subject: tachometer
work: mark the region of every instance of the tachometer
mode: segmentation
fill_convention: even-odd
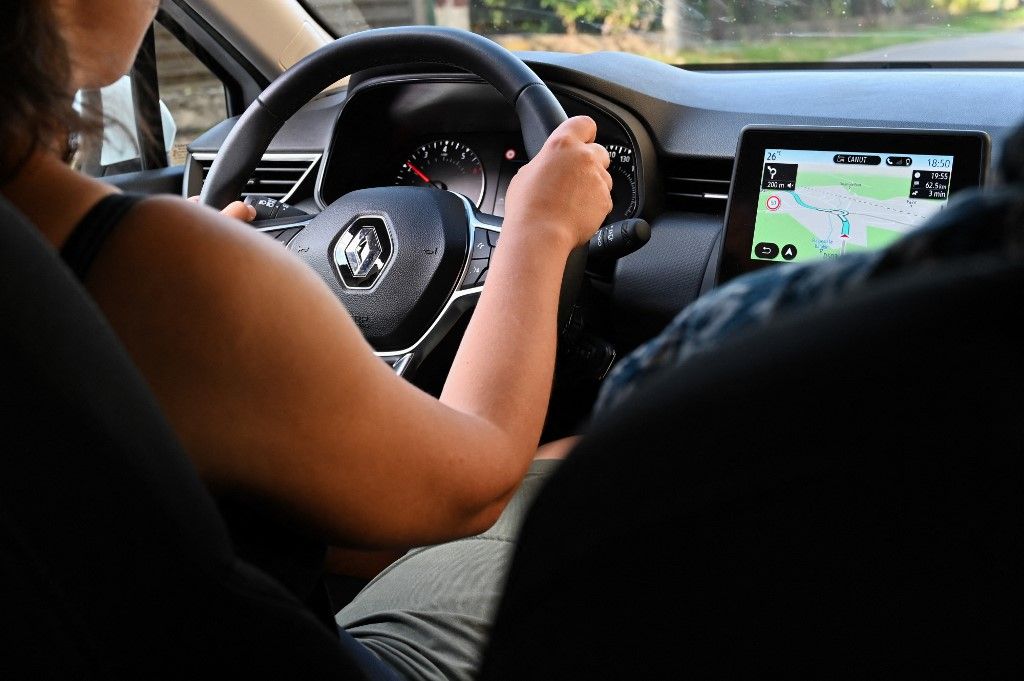
[[[621,145],[606,145],[611,161],[609,169],[613,182],[612,194],[613,208],[605,222],[609,223],[634,217],[639,204],[638,179],[635,154],[633,150]]]
[[[453,140],[441,139],[420,145],[404,163],[398,173],[395,185],[432,186],[462,194],[479,207],[483,197],[485,186],[485,179],[482,164],[477,154],[466,145]]]

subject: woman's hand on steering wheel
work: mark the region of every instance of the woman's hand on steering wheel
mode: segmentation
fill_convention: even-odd
[[[597,131],[595,120],[586,116],[576,116],[565,121],[552,133],[537,156],[517,172],[508,189],[504,225],[505,239],[520,231],[541,243],[560,243],[565,245],[566,252],[588,242],[612,209],[611,189],[613,181],[607,169],[611,163],[607,149],[595,142]]]

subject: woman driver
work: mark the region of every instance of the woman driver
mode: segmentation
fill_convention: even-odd
[[[573,118],[556,129],[538,156],[521,170],[509,186],[501,246],[494,254],[489,277],[439,400],[399,378],[375,356],[340,302],[314,273],[285,249],[238,221],[177,197],[120,197],[114,187],[71,170],[67,162],[69,136],[85,131],[71,107],[75,91],[107,86],[127,72],[158,6],[157,0],[15,0],[7,5],[0,46],[6,70],[0,98],[0,189],[57,250],[74,241],[64,252],[147,380],[200,475],[214,491],[249,496],[296,519],[326,542],[347,547],[379,549],[426,545],[480,533],[493,525],[518,488],[535,456],[549,397],[556,346],[556,311],[563,268],[570,250],[587,241],[611,209],[608,153],[594,141],[597,128],[590,118]]]

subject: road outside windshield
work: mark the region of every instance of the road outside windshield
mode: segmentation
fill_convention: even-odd
[[[547,50],[584,53],[606,50],[631,52],[679,65],[779,62],[1024,62],[1024,6],[1017,0],[664,0],[384,0],[304,0],[338,36],[373,27],[409,24],[445,25],[469,29],[490,37],[512,50]]]

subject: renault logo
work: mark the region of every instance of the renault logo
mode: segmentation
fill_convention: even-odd
[[[353,277],[360,278],[365,278],[374,266],[379,264],[382,249],[376,231],[373,227],[363,227],[355,235],[345,249],[347,263]]]
[[[356,289],[366,289],[371,288],[391,257],[392,251],[391,239],[383,218],[376,216],[363,216],[352,222],[339,236],[334,248],[334,260],[337,271],[346,287]]]

